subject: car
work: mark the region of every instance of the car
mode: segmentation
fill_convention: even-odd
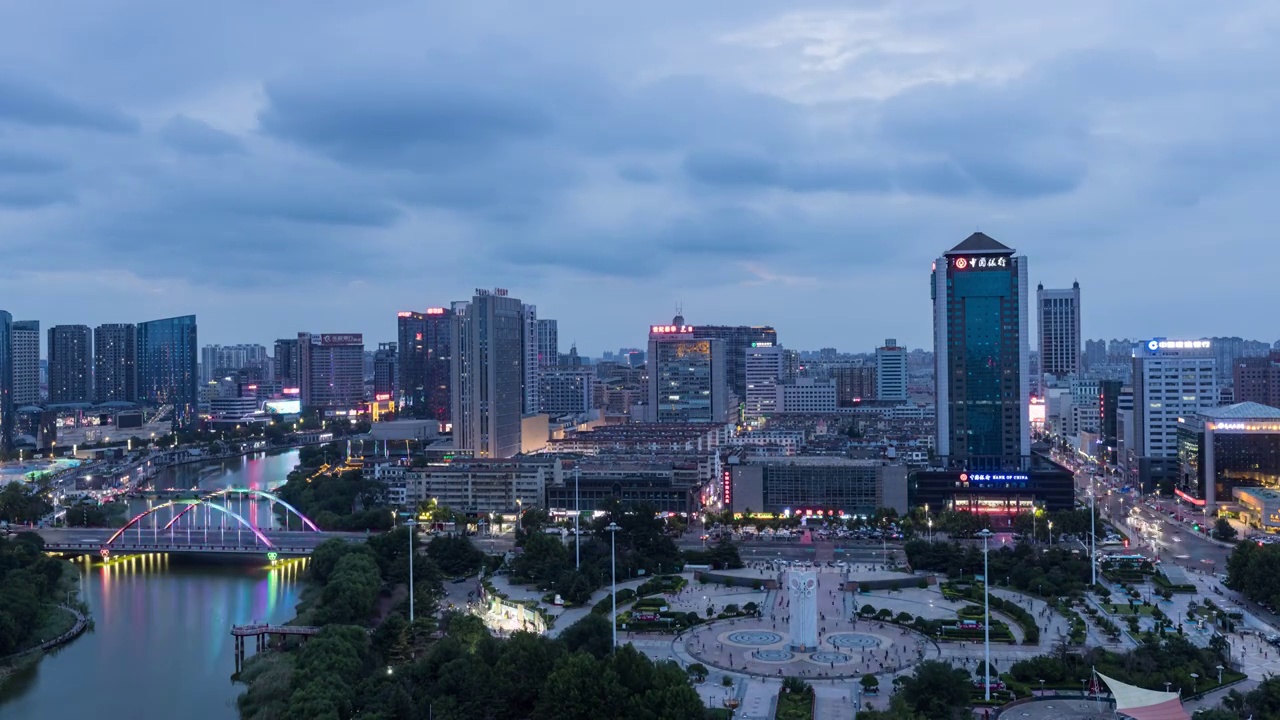
[[[467,581],[467,577],[457,577],[450,581],[454,584],[461,584]]]

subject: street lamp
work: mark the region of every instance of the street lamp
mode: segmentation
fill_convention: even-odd
[[[574,525],[575,537],[575,565],[576,569],[580,570],[580,529],[579,525],[580,511],[580,496],[579,492],[580,472],[579,467],[575,464],[574,472],[575,484],[575,521]]]
[[[1216,668],[1218,675],[1218,684],[1221,685],[1222,683],[1222,674],[1225,666],[1218,664]]]
[[[1096,497],[1096,493],[1094,477],[1090,474],[1090,501],[1091,523],[1090,546],[1090,555],[1092,574],[1092,585],[1097,586],[1097,580],[1096,533],[1096,512],[1095,507]]]
[[[989,529],[984,529],[977,534],[983,539],[984,574],[983,578],[984,594],[984,695],[984,701],[990,701],[990,631],[988,559],[989,553],[988,541],[992,534]]]
[[[1049,533],[1049,543],[1052,547],[1053,541],[1053,521],[1049,519],[1048,523]]]
[[[617,646],[617,619],[616,598],[617,594],[616,587],[616,532],[621,529],[616,523],[611,521],[609,525],[605,528],[611,535],[611,585],[612,607],[612,646],[615,650]]]
[[[1197,673],[1190,673],[1190,677],[1192,678],[1193,682],[1193,696],[1196,694],[1197,682],[1200,675]]]
[[[932,528],[933,522],[931,516],[927,521],[929,532],[929,542],[932,543]]]

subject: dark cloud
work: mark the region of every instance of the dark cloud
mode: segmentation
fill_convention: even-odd
[[[36,83],[0,76],[0,122],[5,121],[34,126],[77,128],[114,133],[132,133],[139,128],[136,120],[113,110],[84,104],[63,96],[55,91]]]
[[[316,149],[332,157],[351,163],[413,168],[429,168],[455,165],[492,151],[505,142],[539,136],[550,130],[552,120],[524,93],[513,87],[498,88],[453,77],[449,68],[440,68],[437,76],[415,76],[404,72],[334,75],[320,73],[271,82],[266,85],[268,104],[258,117],[263,130],[273,136]]]
[[[218,129],[201,120],[179,114],[170,119],[160,130],[160,136],[167,145],[179,151],[196,155],[212,155],[237,154],[245,152],[243,142],[236,136]]]

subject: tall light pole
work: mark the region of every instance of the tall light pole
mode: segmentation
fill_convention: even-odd
[[[574,472],[575,484],[575,521],[574,525],[575,537],[575,565],[576,569],[580,570],[580,497],[579,491],[580,471],[579,467],[575,464]]]
[[[616,597],[617,593],[616,588],[616,532],[621,529],[615,522],[611,522],[605,529],[611,534],[611,585],[612,607],[612,648],[617,649],[617,620]]]
[[[416,532],[417,520],[412,516],[404,522],[409,531],[409,621],[412,626],[415,617],[414,608],[414,579],[413,575],[414,553],[413,540]]]
[[[1049,543],[1051,547],[1053,544],[1053,524],[1052,520],[1048,520],[1049,538]]]
[[[1090,498],[1091,524],[1090,547],[1090,557],[1092,573],[1092,584],[1097,587],[1097,569],[1096,546],[1096,496],[1095,479],[1091,473],[1090,478]]]
[[[990,623],[989,600],[989,567],[988,558],[989,554],[988,541],[992,534],[989,529],[984,529],[978,533],[983,540],[984,574],[983,581],[984,591],[984,699],[990,702]]]
[[[932,543],[932,528],[933,522],[931,517],[927,519],[928,529],[928,537],[929,543]]]

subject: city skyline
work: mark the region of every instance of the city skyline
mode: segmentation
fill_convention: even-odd
[[[1264,272],[1280,252],[1259,216],[1274,175],[1274,91],[1238,68],[1267,67],[1276,15],[1262,2],[1186,7],[1180,23],[1149,23],[1162,4],[1089,2],[1056,9],[1015,3],[875,3],[840,9],[758,2],[645,3],[603,20],[566,3],[483,2],[430,10],[412,3],[353,6],[193,7],[141,0],[128,10],[92,12],[29,3],[0,10],[0,54],[15,71],[0,77],[0,232],[6,252],[24,259],[6,268],[7,311],[53,326],[196,314],[208,343],[270,342],[309,327],[327,327],[392,341],[395,314],[469,298],[473,287],[506,287],[561,323],[562,344],[598,351],[642,344],[644,328],[671,316],[678,303],[691,323],[773,325],[791,347],[866,347],[892,336],[908,347],[928,346],[929,307],[912,299],[936,251],[979,229],[1034,259],[1031,283],[1083,288],[1086,337],[1262,335],[1263,308],[1278,299]],[[153,40],[126,53],[116,51],[118,37],[140,30]],[[1174,290],[1207,294],[1214,302],[1169,303]]]

